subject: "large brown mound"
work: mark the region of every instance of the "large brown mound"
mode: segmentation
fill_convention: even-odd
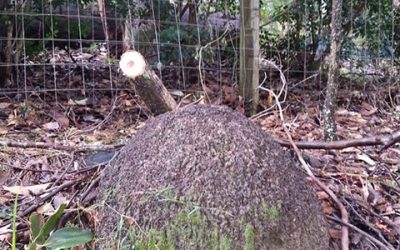
[[[99,224],[97,230],[97,248],[104,249],[123,249],[135,245],[140,249],[319,249],[328,249],[328,239],[326,224],[315,194],[305,181],[305,177],[287,153],[257,126],[243,116],[224,107],[190,106],[177,111],[159,116],[148,123],[126,146],[114,162],[105,171],[99,190],[104,196],[99,211]]]

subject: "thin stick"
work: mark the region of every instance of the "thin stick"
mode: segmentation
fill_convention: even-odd
[[[209,102],[210,100],[206,90],[205,82],[204,81],[202,71],[202,63],[203,65],[202,57],[202,53],[203,49],[205,49],[221,39],[226,35],[229,30],[229,25],[227,25],[225,30],[223,34],[217,38],[215,40],[211,41],[204,46],[201,47],[199,51],[199,63],[198,68],[199,72],[200,82],[202,86],[203,89],[206,102]]]

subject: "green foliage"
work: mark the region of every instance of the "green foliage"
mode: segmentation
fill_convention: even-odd
[[[344,39],[344,45],[345,55],[351,57],[352,55],[357,56],[383,57],[392,56],[400,38],[397,32],[392,33],[393,27],[399,20],[398,12],[394,10],[391,1],[369,1],[368,4],[361,0],[357,0],[352,2],[348,2],[344,1],[344,20],[343,25]],[[355,40],[363,40],[363,44],[357,44]],[[394,45],[392,48],[392,34]]]
[[[16,196],[13,209],[12,224],[12,250],[15,250],[16,248],[16,223],[17,213],[18,195],[16,195]]]
[[[32,241],[28,249],[31,250],[37,249],[37,245],[42,245],[45,241],[45,240],[49,235],[50,233],[54,228],[61,216],[66,206],[67,205],[63,204],[57,210],[43,225],[41,225],[40,220],[40,218],[38,214],[32,214],[30,218],[31,220],[31,227]]]
[[[182,197],[178,198],[170,186],[151,193],[139,202],[143,204],[155,199],[161,202],[170,203],[180,207],[180,211],[176,216],[166,223],[166,225],[160,228],[148,227],[150,228],[140,228],[136,226],[129,228],[127,234],[130,239],[124,241],[117,237],[118,248],[122,249],[128,246],[141,250],[173,250],[177,246],[195,246],[201,249],[227,250],[232,248],[230,247],[232,240],[228,237],[219,232],[219,230],[207,220],[203,213],[202,209],[197,202],[193,202]],[[118,236],[122,233],[119,227]]]
[[[215,5],[212,6],[212,9],[209,10],[213,11],[212,10],[216,12],[222,12],[228,14],[228,13],[234,15],[239,14],[240,10],[239,8],[240,6],[240,0],[224,0],[220,1],[216,1]]]
[[[161,56],[160,54],[161,61],[164,65],[173,63],[171,64],[179,65],[182,56],[185,65],[195,62],[197,58],[197,52],[199,48],[199,44],[203,45],[210,41],[210,37],[209,33],[204,29],[200,29],[199,33],[197,27],[193,26],[180,26],[179,29],[174,25],[169,25],[161,28],[160,37],[160,41],[161,45],[160,48]],[[179,49],[179,44],[181,46]]]
[[[44,247],[48,249],[62,249],[75,247],[86,243],[91,241],[93,237],[92,233],[78,228],[72,227],[63,228],[56,231],[51,234],[59,220],[66,206],[64,203],[56,211],[53,215],[49,217],[47,221],[43,224],[42,226],[40,216],[34,212],[30,217],[30,229],[32,241],[27,248],[29,250],[35,250],[40,249]],[[18,196],[17,194],[15,201],[13,209],[12,226],[12,241],[11,246],[13,250],[17,249],[16,246],[16,229],[17,207]]]
[[[121,0],[114,0],[110,1],[105,1],[107,7],[114,10],[118,17],[128,17],[130,12],[131,17],[136,18],[138,17],[146,19],[150,19],[165,20],[171,16],[173,12],[172,11],[173,6],[171,2],[166,0],[155,1],[149,0],[138,1],[134,4],[129,4],[129,1]],[[154,18],[153,15],[153,9],[154,11]]]
[[[8,34],[6,34],[9,21],[10,21],[10,16],[4,15],[0,15],[0,35],[2,35],[6,36]]]
[[[28,56],[32,56],[37,54],[43,51],[45,48],[51,41],[59,32],[57,29],[51,29],[47,31],[42,40],[38,41],[29,40],[25,40],[25,43],[26,53]]]
[[[245,234],[245,250],[254,250],[255,248],[254,228],[251,224],[248,224],[246,225]]]
[[[58,38],[65,39],[71,38],[70,39],[74,40],[82,38],[83,39],[88,38],[90,31],[91,26],[88,20],[82,20],[79,22],[75,21],[71,21],[69,24],[59,17],[46,17],[43,23],[47,25],[44,26],[44,31],[45,33],[43,37],[40,41],[30,40],[25,40],[26,52],[28,56],[32,56],[44,51],[46,47],[50,46],[53,40]],[[53,26],[50,26],[51,22],[53,22]]]
[[[51,234],[43,246],[44,246],[51,249],[57,249],[70,248],[85,244],[85,243],[90,242],[93,238],[92,233],[89,231],[83,230],[79,228],[73,227],[68,227],[57,230],[52,234]]]
[[[226,250],[231,249],[231,240],[219,232],[217,228],[213,228],[210,224],[206,222],[204,216],[201,215],[199,210],[195,210],[195,212],[189,213],[183,212],[179,213],[176,219],[170,222],[164,227],[161,229],[150,229],[146,232],[142,231],[138,232],[134,230],[130,230],[130,242],[126,245],[133,245],[135,249],[144,250],[170,250],[175,249],[176,246],[183,243],[188,246],[196,246],[200,249]]]
[[[329,52],[331,8],[332,0],[315,1],[309,0],[260,0],[260,42],[262,49],[269,52],[268,57],[283,59],[283,63],[303,70],[305,66],[309,68],[319,67],[320,63]],[[343,43],[342,56],[352,59],[363,57],[375,58],[380,57],[394,57],[399,56],[400,32],[393,32],[396,24],[400,22],[399,12],[395,10],[390,1],[376,1],[354,0],[343,2]],[[179,2],[166,0],[154,1],[146,0],[133,4],[123,0],[106,1],[106,8],[121,18],[131,18],[145,20],[160,20],[156,28],[160,32],[158,37],[161,44],[161,60],[164,65],[171,64],[178,65],[183,57],[185,65],[196,61],[198,47],[214,39],[208,30],[194,26],[176,25],[175,14],[178,8]],[[68,23],[58,17],[50,17],[32,16],[28,15],[24,17],[27,24],[35,20],[40,22],[44,26],[41,32],[42,37],[39,41],[25,40],[26,50],[29,56],[37,54],[45,49],[53,38],[72,39],[88,38],[91,30],[90,20],[83,19],[79,22],[72,20]],[[240,0],[207,1],[198,2],[198,14],[203,18],[209,13],[220,12],[230,15],[239,14]],[[50,5],[40,0],[33,0],[30,6],[26,6],[23,11],[37,13],[49,13]],[[20,23],[20,18],[4,15],[0,17],[0,35],[5,36],[7,22],[14,19]],[[52,9],[68,4],[72,5],[77,4],[64,0],[53,0]],[[78,4],[80,8],[86,8],[91,4],[96,4],[96,0],[79,0]],[[145,36],[147,36],[146,44],[155,41],[155,35],[147,30]],[[309,62],[305,65],[303,53],[307,53]],[[212,52],[205,50],[206,56],[212,56]],[[7,6],[0,4],[6,10],[14,6]],[[229,43],[220,49],[229,49]],[[184,46],[179,50],[179,43]]]
[[[37,213],[36,215],[35,213],[30,216],[31,235],[32,239],[34,239],[38,238],[41,229],[41,225],[40,218]],[[37,239],[36,241],[31,243],[32,245],[32,249],[36,249],[37,245],[36,243],[37,242],[41,242],[43,240],[41,239]]]
[[[69,248],[81,245],[91,241],[93,237],[91,232],[77,228],[73,227],[69,227],[60,229],[50,234],[54,229],[56,225],[61,217],[66,206],[64,203],[56,211],[53,215],[49,217],[47,221],[42,225],[39,215],[34,213],[30,216],[31,230],[32,241],[28,246],[27,250],[33,250],[40,249],[44,247],[50,249],[62,249]]]
[[[266,220],[272,221],[276,221],[279,217],[279,212],[275,207],[271,207],[264,203],[263,202],[262,207],[264,212],[264,216]]]
[[[281,57],[287,62],[299,60],[297,62],[300,67],[304,67],[304,55],[298,54],[304,52],[308,53],[309,60],[313,61],[315,55],[319,54],[323,56],[316,59],[321,61],[329,51],[331,8],[332,1],[290,0],[281,1],[275,0],[261,0],[260,11],[261,20],[260,40],[261,46],[266,50],[271,52],[270,57]],[[395,50],[400,41],[400,34],[393,32],[393,25],[400,21],[398,12],[394,11],[391,1],[374,1],[354,0],[352,1],[343,1],[343,21],[342,25],[343,37],[342,55],[346,58],[358,58],[367,56],[372,58],[398,55],[399,51]],[[313,67],[312,62],[306,66]]]

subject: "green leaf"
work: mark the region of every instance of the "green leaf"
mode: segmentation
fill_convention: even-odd
[[[37,236],[33,241],[33,242],[37,242],[37,241],[45,238],[48,236],[55,226],[60,218],[66,206],[66,204],[62,204],[53,215],[48,218],[50,219],[48,219],[40,230],[39,234]]]
[[[63,228],[51,234],[47,241],[45,242],[44,246],[49,247],[47,248],[57,249],[70,248],[85,244],[85,243],[90,242],[93,238],[93,234],[89,231],[74,227],[66,227],[68,228]]]
[[[43,239],[42,237],[38,238],[36,237],[39,235],[41,226],[40,218],[38,214],[34,213],[30,216],[30,228],[31,234],[33,241],[28,245],[28,249],[31,250],[36,250],[37,248],[37,244],[41,244],[43,243]]]
[[[34,242],[33,242],[29,244],[27,248],[29,250],[37,250],[37,244]]]
[[[41,226],[40,218],[38,214],[37,213],[33,213],[30,217],[30,228],[32,239],[35,239],[39,234]]]

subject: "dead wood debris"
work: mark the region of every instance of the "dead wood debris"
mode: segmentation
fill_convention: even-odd
[[[342,149],[352,147],[378,146],[381,145],[379,151],[383,151],[396,143],[400,142],[400,130],[394,133],[384,136],[375,136],[358,139],[345,140],[333,141],[307,141],[295,142],[296,146],[300,149],[323,149],[327,150],[334,149]],[[288,147],[292,146],[290,142],[279,139],[275,139],[283,146]]]

